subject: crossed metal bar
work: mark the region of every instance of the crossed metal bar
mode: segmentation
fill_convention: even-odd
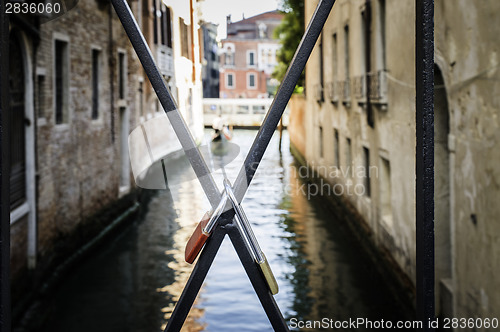
[[[288,331],[288,327],[251,254],[246,248],[245,241],[236,226],[232,222],[236,211],[232,208],[224,212],[219,218],[218,223],[207,242],[200,256],[166,327],[164,331],[179,331],[183,324],[191,308],[225,235],[229,236],[238,255],[266,313],[275,331]],[[262,158],[308,59],[336,0],[320,0],[299,45],[269,110],[260,128],[234,184],[234,192],[238,204],[241,202]],[[150,50],[126,0],[112,0],[113,5],[122,24],[137,54],[165,112],[171,123],[184,151],[188,158],[213,208],[217,206],[222,197],[203,157],[197,148],[196,144],[163,79],[156,65]],[[231,203],[227,202],[226,208],[230,208]]]

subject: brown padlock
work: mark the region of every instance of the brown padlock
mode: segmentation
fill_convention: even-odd
[[[226,204],[227,199],[228,198],[224,190],[223,195],[221,200],[216,208],[213,213],[207,212],[197,226],[189,240],[186,246],[185,251],[185,258],[186,262],[192,264],[198,255],[211,233],[220,215],[221,215]]]
[[[201,249],[210,235],[210,234],[205,232],[204,230],[206,226],[210,219],[210,215],[207,211],[202,219],[198,224],[188,242],[185,249],[185,258],[186,262],[192,264],[201,250]]]

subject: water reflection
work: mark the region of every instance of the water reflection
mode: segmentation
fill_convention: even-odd
[[[345,223],[349,221],[328,208],[323,200],[316,198],[308,200],[299,189],[303,183],[296,177],[295,164],[289,152],[286,131],[281,154],[278,148],[279,137],[275,135],[242,204],[277,279],[280,289],[275,298],[286,319],[314,320],[323,318],[344,319],[363,317],[374,319],[382,318],[395,320],[403,315],[384,289],[384,285],[362,253],[346,228]],[[146,212],[135,224],[89,259],[81,264],[65,281],[53,297],[51,319],[46,323],[45,331],[162,331],[191,272],[192,266],[184,262],[184,247],[196,224],[210,205],[196,181],[181,181],[169,190],[158,191],[149,201]],[[230,241],[225,238],[183,331],[272,331],[271,327]],[[229,179],[233,182],[256,133],[255,131],[236,131],[233,142],[240,146],[240,155],[224,169]],[[216,181],[221,188],[223,175],[220,169],[215,175]]]
[[[408,313],[403,312],[393,300],[389,294],[386,286],[377,273],[375,268],[362,251],[346,225],[352,221],[327,206],[325,198],[317,197],[308,201],[299,188],[305,183],[296,177],[297,171],[292,169],[290,179],[290,189],[291,195],[284,198],[281,206],[290,212],[284,219],[285,230],[291,234],[287,239],[290,249],[287,254],[287,261],[297,269],[288,277],[294,288],[293,308],[295,312],[292,316],[304,320],[319,320],[325,317],[341,320],[355,319],[359,317],[374,320],[382,319],[396,321],[408,317]],[[292,163],[291,168],[298,167]]]

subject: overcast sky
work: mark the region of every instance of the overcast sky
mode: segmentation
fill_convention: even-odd
[[[246,18],[277,9],[280,2],[280,0],[205,0],[199,3],[201,3],[202,14],[205,21],[219,24],[218,32],[221,39],[226,38],[226,16],[230,14],[233,22],[241,20],[243,13]]]

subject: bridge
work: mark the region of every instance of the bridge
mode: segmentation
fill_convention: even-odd
[[[230,99],[208,98],[204,98],[203,101],[204,127],[211,127],[215,117],[219,114],[224,118],[229,126],[240,128],[249,128],[260,127],[265,116],[272,103],[273,99]],[[289,111],[287,106],[282,118],[283,126],[288,126],[289,120]]]

